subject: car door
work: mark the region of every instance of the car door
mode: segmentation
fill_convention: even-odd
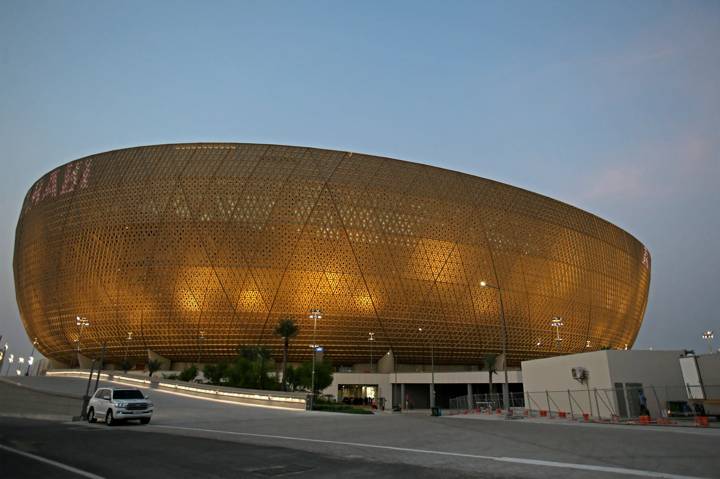
[[[96,415],[97,414],[104,416],[106,414],[107,410],[110,405],[110,401],[111,395],[109,389],[101,389],[100,393]]]
[[[90,405],[94,410],[96,415],[102,415],[103,407],[102,409],[103,402],[102,397],[103,389],[98,389],[92,397],[90,401]]]

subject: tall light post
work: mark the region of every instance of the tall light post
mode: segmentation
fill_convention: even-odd
[[[8,355],[7,354],[9,348],[9,344],[6,342],[3,347],[0,351],[0,375],[2,371],[2,367],[4,366],[5,357]]]
[[[34,353],[36,349],[36,347],[38,343],[37,338],[34,338],[33,342],[32,343],[32,349],[31,354],[28,359],[28,364],[25,376],[29,376],[31,367],[33,365],[34,359]]]
[[[714,334],[712,330],[707,330],[702,334],[702,338],[706,340],[708,344],[709,353],[711,354],[713,353],[713,349],[712,342],[714,338]]]
[[[434,377],[434,344],[431,339],[430,343],[431,355],[431,386],[430,405],[431,409],[435,407],[436,399],[436,391]],[[420,326],[417,331],[422,334],[423,330]]]
[[[370,344],[370,372],[372,373],[374,372],[373,365],[373,344],[375,340],[374,335],[375,337],[375,332],[369,332],[368,335],[369,335],[368,340]]]
[[[124,357],[124,361],[128,360],[127,359],[130,342],[132,341],[133,337],[133,332],[129,330],[126,339],[126,345]]]
[[[314,407],[315,391],[315,379],[316,355],[318,347],[316,343],[316,334],[317,320],[322,318],[322,311],[319,309],[312,309],[309,316],[310,319],[313,319],[313,344],[311,345],[312,351],[312,362],[311,385],[311,400],[310,406],[311,411]]]
[[[6,376],[9,376],[10,370],[12,368],[12,364],[14,361],[14,354],[11,353],[8,357],[8,366],[6,372]]]
[[[81,348],[81,339],[83,330],[91,324],[89,322],[86,317],[76,316],[76,325],[78,326],[79,332],[77,341],[78,367],[80,366],[79,361],[79,356]]]
[[[495,289],[498,291],[501,319],[503,330],[503,346],[502,350],[503,358],[503,366],[504,378],[502,394],[503,392],[503,404],[506,409],[509,410],[509,385],[507,371],[507,329],[504,309],[504,305],[502,291],[501,287],[491,285],[484,280],[480,282],[480,287],[487,287]]]
[[[554,316],[551,321],[551,327],[555,328],[556,330],[556,335],[555,340],[557,345],[558,344],[563,340],[560,336],[559,331],[560,327],[564,326],[563,318],[559,316]]]
[[[197,344],[198,342],[198,347],[197,362],[200,363],[200,360],[203,347],[205,339],[205,334],[204,330],[200,330],[198,334],[198,339]]]

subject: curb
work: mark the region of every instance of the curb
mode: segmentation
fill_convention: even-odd
[[[43,394],[59,397],[67,398],[77,400],[81,400],[84,398],[80,395],[75,395],[44,390],[26,385],[6,378],[0,378],[0,382],[22,388],[31,391]]]
[[[71,417],[73,421],[76,418],[74,417],[63,415],[41,414],[12,413],[0,413],[0,418],[26,419],[39,420],[54,421],[67,422]]]

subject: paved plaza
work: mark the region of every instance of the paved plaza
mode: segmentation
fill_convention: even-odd
[[[602,425],[518,420],[513,421],[461,416],[435,418],[425,414],[384,413],[367,416],[261,408],[206,400],[153,390],[146,390],[156,404],[156,413],[149,427],[132,424],[111,428],[70,421],[70,417],[79,413],[79,401],[71,399],[84,393],[86,381],[73,378],[27,377],[17,379],[24,387],[0,382],[2,433],[0,445],[25,451],[104,477],[114,477],[113,470],[101,467],[84,455],[67,452],[74,443],[74,451],[87,447],[113,461],[121,460],[126,447],[144,445],[155,457],[146,470],[176,474],[177,468],[218,477],[236,477],[240,469],[249,477],[269,477],[265,466],[276,466],[277,475],[291,474],[324,476],[334,471],[348,471],[349,477],[414,475],[421,477],[598,477],[718,477],[720,461],[717,456],[720,430],[712,429]],[[4,449],[3,464],[22,464],[32,459]],[[82,437],[98,438],[98,443],[77,441]],[[153,469],[167,463],[167,469]]]

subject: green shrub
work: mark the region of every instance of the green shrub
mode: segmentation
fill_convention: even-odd
[[[195,379],[198,373],[198,369],[196,365],[191,365],[180,372],[177,376],[178,380],[189,382]]]

